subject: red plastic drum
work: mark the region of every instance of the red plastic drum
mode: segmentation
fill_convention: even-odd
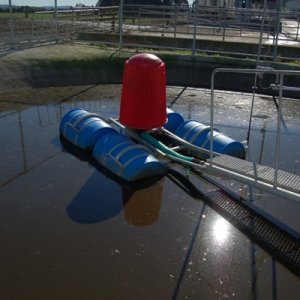
[[[166,122],[167,118],[166,113],[166,74],[165,63],[155,55],[146,53],[141,53],[131,57],[125,62],[120,109],[120,116],[119,121],[124,125],[130,128],[139,129],[151,129],[163,126]]]

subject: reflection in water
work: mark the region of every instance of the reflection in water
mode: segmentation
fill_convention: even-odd
[[[1,149],[3,154],[0,158],[1,173],[0,174],[0,186],[4,186],[19,177],[30,172],[37,167],[43,164],[61,151],[57,151],[61,146],[57,143],[58,125],[63,115],[68,111],[74,108],[80,107],[87,110],[98,112],[104,115],[114,116],[115,111],[110,112],[116,105],[113,100],[104,99],[100,100],[73,103],[67,103],[55,105],[38,105],[31,107],[19,112],[12,112],[0,116],[1,137],[0,142]],[[53,142],[48,142],[51,137]]]
[[[127,187],[122,188],[123,195],[124,209],[124,214],[127,221],[132,224],[138,226],[147,226],[152,224],[158,220],[159,216],[160,209],[163,189],[163,179],[156,184],[142,190],[135,191],[130,189]]]
[[[72,154],[79,159],[91,164],[97,170],[88,180],[77,194],[70,204],[67,209],[68,214],[72,220],[81,223],[97,223],[113,217],[119,214],[125,206],[124,214],[129,223],[139,226],[146,226],[151,224],[158,220],[162,194],[162,181],[158,182],[162,177],[162,175],[135,181],[130,183],[119,177],[114,174],[94,160],[91,154],[80,149],[69,142],[62,136],[60,136],[60,141],[65,150]]]
[[[72,201],[67,208],[67,212],[71,219],[77,222],[82,223],[95,223],[99,222],[104,221],[117,215],[121,212],[123,205],[122,203],[121,192],[116,183],[106,177],[102,176],[99,172],[95,171],[91,177],[87,181]]]
[[[122,186],[108,177],[105,176],[96,170],[91,177],[87,181],[74,198],[67,208],[67,212],[71,219],[76,222],[88,224],[101,222],[114,217],[118,215],[124,207],[124,215],[128,222],[137,226],[147,226],[152,224],[158,220],[159,216],[162,195],[163,185],[161,181],[151,186],[141,190],[137,190],[125,185]]]
[[[40,125],[36,106],[25,110],[21,112],[17,112],[5,115],[0,118],[1,136],[1,140],[0,142],[2,153],[3,154],[0,159],[1,170],[0,179],[0,186],[4,186],[19,177],[34,170],[38,166],[45,163],[59,153],[58,148],[50,143],[49,142],[49,138],[56,131],[56,127],[52,123],[42,128]],[[52,113],[53,107],[49,108]]]
[[[224,219],[222,218],[218,218],[214,223],[212,226],[213,230],[212,234],[213,236],[213,238],[219,245],[223,244],[227,241],[230,234],[229,230],[229,226],[228,222]]]

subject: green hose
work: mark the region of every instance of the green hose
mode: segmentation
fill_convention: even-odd
[[[146,132],[142,132],[140,136],[146,141],[163,152],[172,156],[180,159],[186,161],[193,162],[196,160],[192,157],[182,155],[173,150],[169,148],[164,144],[158,140],[156,139]]]

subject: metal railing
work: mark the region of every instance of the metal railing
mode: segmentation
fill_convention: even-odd
[[[300,76],[300,71],[277,70],[260,68],[256,69],[244,69],[220,68],[214,70],[211,77],[211,91],[210,114],[210,156],[208,162],[210,168],[217,173],[222,174],[226,176],[250,185],[255,187],[260,188],[277,195],[300,202],[300,177],[294,174],[284,171],[279,170],[279,163],[280,157],[279,152],[281,137],[282,112],[283,92],[286,90],[292,90],[300,92],[300,87],[294,87],[284,86],[284,76]],[[274,168],[259,165],[253,162],[244,161],[234,158],[225,158],[222,162],[222,158],[218,162],[213,157],[213,139],[214,117],[214,102],[215,78],[218,73],[252,74],[256,76],[263,75],[276,75],[276,83],[269,86],[278,93],[278,106],[277,113],[276,136],[274,159]],[[255,85],[253,95],[249,123],[249,131],[250,131],[254,100],[255,100]]]
[[[234,8],[227,7],[187,6],[177,6],[125,5],[120,8],[119,6],[105,7],[87,7],[58,10],[39,11],[32,13],[20,15],[15,12],[12,6],[7,14],[0,13],[0,48],[11,48],[34,43],[64,40],[82,40],[114,45],[120,48],[125,46],[180,49],[189,50],[193,52],[202,51],[220,53],[219,45],[206,46],[204,41],[221,41],[246,43],[255,45],[261,42],[265,47],[265,51],[262,55],[267,55],[270,47],[281,43],[292,44],[300,47],[300,12],[279,12],[275,10],[266,10]],[[245,50],[244,55],[256,54]],[[239,50],[232,50],[233,53]]]

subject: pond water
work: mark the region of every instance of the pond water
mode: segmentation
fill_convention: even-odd
[[[57,132],[61,117],[72,108],[81,107],[106,117],[118,117],[119,101],[117,97],[110,99],[98,99],[80,100],[58,104],[28,106],[23,109],[2,111],[0,115],[1,140],[0,207],[0,236],[2,244],[0,252],[1,280],[0,299],[231,299],[298,299],[300,292],[299,278],[290,271],[200,199],[187,192],[167,176],[146,187],[137,189],[113,180],[108,174],[97,169],[87,161],[69,153],[62,146]],[[268,165],[273,164],[276,109],[272,100],[259,97],[256,101],[249,145],[249,156],[255,161]],[[215,119],[217,128],[237,139],[244,140],[247,134],[251,95],[217,92]],[[229,180],[222,180],[223,184],[251,200],[255,204],[299,232],[299,204],[278,198]],[[284,123],[280,150],[281,168],[299,175],[299,122],[300,106],[298,101],[286,100],[284,104]],[[204,123],[209,122],[209,90],[187,89],[172,107],[186,118],[196,119]],[[190,174],[190,179],[204,194],[214,188]],[[182,89],[171,86],[168,90],[169,104]],[[185,182],[189,170],[176,169]]]

